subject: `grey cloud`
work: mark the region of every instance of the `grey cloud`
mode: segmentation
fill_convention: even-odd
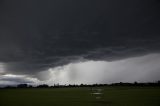
[[[25,84],[23,83],[31,84],[35,84],[39,81],[35,78],[33,78],[26,76],[22,75],[18,75],[4,74],[5,75],[1,75],[0,78],[0,87],[10,85]]]
[[[160,60],[160,54],[158,53],[156,54],[150,54],[143,56],[133,57],[125,59],[114,61],[95,61],[91,60],[80,62],[75,63],[75,62],[71,63],[61,66],[50,68],[46,71],[38,72],[35,74],[27,76],[28,75],[18,75],[6,74],[2,76],[0,76],[0,85],[9,84],[9,85],[23,83],[28,83],[34,85],[40,84],[44,84],[53,85],[58,83],[61,84],[79,84],[83,83],[87,84],[104,83],[128,82],[132,82],[136,81],[141,82],[145,82],[158,81],[159,79],[160,73],[159,68],[160,70],[160,64],[159,66]]]
[[[63,84],[79,84],[83,83],[87,84],[104,83],[108,83],[127,82],[136,82],[134,81],[143,82],[159,81],[160,71],[159,72],[160,66],[159,64],[160,60],[160,54],[149,54],[151,55],[147,55],[138,57],[131,58],[115,61],[110,62],[104,61],[89,61],[77,63],[74,63],[66,65],[60,68],[53,68],[49,71],[51,76],[50,79],[50,81],[45,81],[48,82],[50,84],[58,83]]]
[[[35,74],[41,71],[46,70],[51,67],[54,67],[66,64],[74,61],[93,60],[105,60],[110,61],[122,59],[134,56],[145,55],[145,54],[159,52],[160,48],[159,38],[160,20],[159,9],[160,3],[156,0],[147,0],[143,1],[137,0],[132,1],[124,0],[121,1],[117,0],[98,1],[96,0],[89,1],[89,0],[82,1],[74,0],[28,0],[27,1],[23,0],[4,0],[0,9],[0,15],[1,13],[0,22],[0,62],[6,63],[6,71],[10,73],[21,74]]]

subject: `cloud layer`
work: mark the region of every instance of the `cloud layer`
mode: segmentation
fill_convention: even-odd
[[[160,70],[160,64],[159,66],[160,60],[160,54],[152,54],[148,55],[139,57],[130,58],[122,60],[110,62],[104,61],[89,61],[77,63],[72,63],[61,67],[53,68],[49,69],[48,72],[50,75],[49,79],[45,81],[51,84],[57,83],[64,84],[79,84],[84,83],[88,84],[103,83],[107,83],[126,82],[132,82],[136,81],[141,82],[146,82],[155,81],[159,80],[160,73],[159,68]]]
[[[53,67],[55,68],[49,68],[49,69],[45,71],[39,72],[36,74],[31,76],[21,75],[16,75],[6,74],[1,76],[0,79],[0,84],[1,86],[5,84],[5,85],[9,84],[12,85],[22,83],[27,83],[32,85],[45,84],[51,85],[58,84],[79,84],[84,83],[84,84],[107,83],[128,82],[132,82],[136,81],[141,82],[149,82],[156,81],[160,80],[159,75],[160,77],[160,70],[159,72],[160,67],[159,62],[160,64],[160,54],[150,54],[148,55],[125,59],[122,60],[109,62],[105,61],[87,61],[75,63],[71,63],[63,66]]]
[[[160,39],[159,35],[160,23],[159,7],[160,3],[156,0],[147,0],[142,2],[138,0],[130,1],[125,0],[119,1],[120,0],[110,1],[77,1],[71,0],[67,1],[63,0],[59,1],[60,0],[46,0],[45,2],[37,0],[26,0],[28,1],[18,0],[14,1],[8,0],[4,0],[1,4],[1,8],[0,15],[1,13],[0,38],[0,62],[6,62],[8,65],[6,70],[15,70],[18,72],[24,71],[26,73],[30,71],[33,72],[46,69],[52,66],[56,66],[65,64],[77,59],[81,58],[90,59],[90,60],[94,59],[98,60],[103,59],[107,59],[109,60],[123,58],[134,55],[138,55],[153,52],[159,51],[159,47],[160,45],[159,41]]]
[[[46,1],[38,0],[2,0],[0,4],[0,61],[3,65],[3,71],[0,70],[0,75],[7,74],[31,75],[35,76],[39,73],[47,70],[51,68],[65,65],[70,63],[88,61],[111,61],[115,62],[118,60],[154,53],[159,53],[160,47],[160,16],[159,12],[160,8],[160,4],[159,0],[147,0],[143,1],[137,0],[132,1],[124,0],[107,0],[103,1],[91,0],[93,1],[87,0],[44,0]]]

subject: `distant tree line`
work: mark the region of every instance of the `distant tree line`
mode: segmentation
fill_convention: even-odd
[[[65,85],[55,84],[52,86],[46,85],[48,84],[43,84],[36,86],[34,86],[26,84],[19,84],[16,86],[7,86],[2,88],[57,88],[72,87],[96,87],[111,86],[159,86],[160,88],[160,81],[155,81],[157,82],[153,82],[141,83],[140,82],[128,83],[123,82],[108,84],[91,84],[93,85],[87,84],[83,84],[77,85],[79,84],[73,84]]]

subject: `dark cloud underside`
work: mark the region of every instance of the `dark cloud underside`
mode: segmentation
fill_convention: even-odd
[[[2,0],[0,3],[0,61],[7,63],[6,69],[13,72],[32,73],[52,67],[65,64],[70,62],[74,60],[84,59],[95,60],[115,60],[155,52],[159,52],[160,48],[160,29],[160,19],[159,8],[160,4],[159,0],[109,0],[102,1],[92,0],[42,0]]]

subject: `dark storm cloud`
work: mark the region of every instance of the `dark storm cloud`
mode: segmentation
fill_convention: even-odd
[[[159,10],[160,2],[157,0],[144,0],[146,1],[138,0],[106,0],[104,1],[90,0],[81,1],[75,0],[10,0],[4,0],[1,2],[0,15],[1,13],[0,22],[0,61],[6,63],[6,70],[17,73],[32,73],[52,67],[65,64],[71,62],[75,60],[84,59],[95,60],[115,60],[155,52],[159,52],[160,48],[159,38],[160,32],[160,17]]]

